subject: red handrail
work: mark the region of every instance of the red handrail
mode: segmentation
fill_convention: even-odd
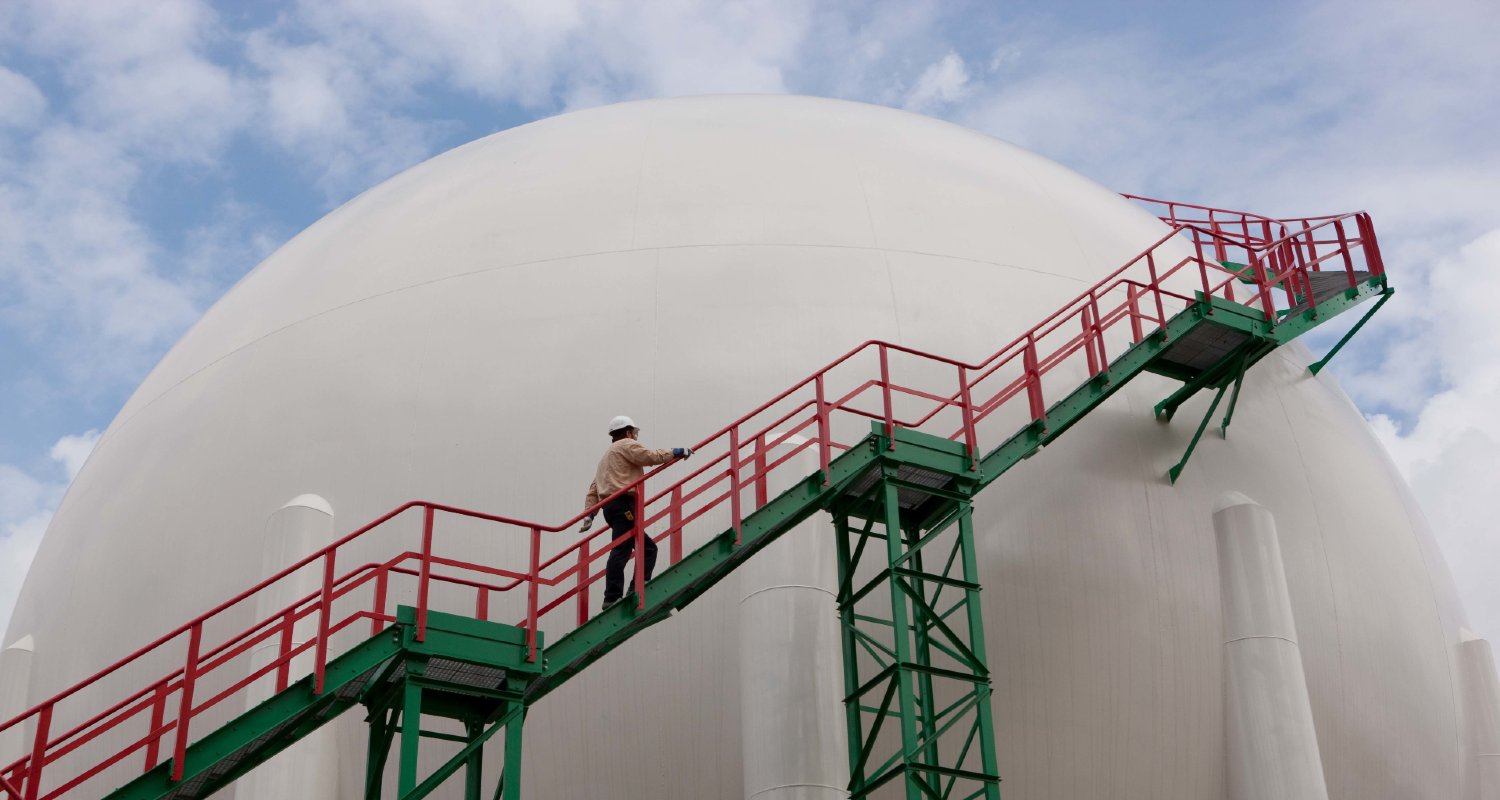
[[[290,684],[293,659],[310,656],[316,691],[322,692],[333,636],[365,620],[374,634],[396,619],[385,610],[393,581],[415,582],[417,636],[423,636],[435,584],[475,595],[459,612],[491,617],[492,594],[504,602],[508,592],[524,586],[524,600],[506,608],[517,615],[533,658],[541,619],[565,604],[575,603],[577,625],[589,618],[589,587],[603,575],[596,564],[629,538],[598,543],[606,527],[544,554],[544,534],[566,531],[622,493],[635,492],[637,507],[635,591],[643,608],[649,588],[640,565],[645,536],[668,543],[672,564],[681,559],[684,529],[697,524],[710,533],[740,529],[744,519],[768,501],[773,477],[805,478],[810,465],[784,466],[813,447],[825,479],[841,435],[857,440],[874,420],[889,434],[896,428],[932,429],[963,443],[976,469],[987,437],[1010,435],[1018,424],[1045,423],[1050,400],[1046,377],[1062,367],[1088,377],[1108,371],[1107,339],[1139,343],[1193,301],[1192,291],[1234,299],[1234,282],[1248,278],[1254,290],[1242,301],[1276,325],[1281,310],[1298,304],[1316,310],[1309,274],[1332,265],[1355,283],[1357,272],[1384,273],[1369,216],[1362,213],[1284,220],[1167,201],[1133,198],[1157,206],[1169,232],[1090,288],[980,362],[969,363],[885,341],[866,341],[696,444],[697,467],[654,494],[647,493],[665,466],[560,524],[548,525],[423,501],[409,502],[363,526],[0,726],[0,732],[31,722],[30,754],[0,770],[0,797],[51,800],[72,791],[138,752],[144,771],[156,767],[164,740],[172,750],[174,779],[180,778],[193,720],[272,675],[278,691]],[[514,571],[444,555],[438,522],[451,516],[477,520],[525,535],[527,563]],[[319,561],[320,587],[233,635],[205,640],[229,613]],[[388,528],[418,509],[421,513],[420,535],[387,561],[364,563],[339,575],[337,551],[379,528]],[[186,646],[181,666],[90,717],[81,691],[129,667],[168,658]],[[896,378],[900,360],[943,367],[952,378],[935,386],[907,385]],[[275,639],[276,658],[252,670],[232,665],[259,644]],[[1025,403],[1013,420],[984,424],[1021,394]],[[318,633],[308,642],[294,643],[293,625],[315,619]],[[56,734],[58,711],[84,720]],[[1250,275],[1235,273],[1219,262],[1247,263]],[[205,685],[222,687],[201,701],[197,688]],[[123,737],[105,745],[99,737],[118,729]]]

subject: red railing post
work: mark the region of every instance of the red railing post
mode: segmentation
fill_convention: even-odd
[[[373,604],[374,617],[371,623],[371,636],[376,635],[383,629],[385,622],[382,618],[385,614],[387,584],[389,572],[388,567],[382,566],[378,569],[375,581]]]
[[[1126,284],[1127,292],[1127,299],[1129,306],[1128,315],[1130,319],[1132,335],[1132,344],[1138,344],[1142,339],[1144,334],[1138,305],[1139,291],[1134,283]]]
[[[1110,362],[1107,354],[1097,296],[1091,289],[1090,296],[1091,320],[1096,353],[1100,363],[1100,372],[1107,372]]]
[[[831,479],[830,473],[831,455],[831,432],[829,428],[829,415],[828,406],[825,397],[824,373],[818,373],[815,377],[816,409],[818,424],[819,454],[820,469],[823,474],[823,485],[828,486]]]
[[[1194,242],[1196,263],[1200,276],[1203,294],[1206,302],[1211,295],[1209,276],[1209,268],[1204,257],[1201,240],[1201,233],[1194,228]],[[1213,240],[1217,250],[1222,248],[1222,239],[1216,236]],[[1208,307],[1208,313],[1212,313],[1211,303]]]
[[[889,368],[888,351],[885,343],[880,343],[878,348],[883,400],[884,426],[884,431],[888,441],[888,449],[895,450],[894,419],[894,412]]]
[[[1306,220],[1302,220],[1302,225],[1306,239],[1307,256],[1304,265],[1311,265],[1314,270],[1317,270],[1318,256],[1316,244],[1316,234],[1312,231],[1310,222]]]
[[[421,562],[419,566],[418,601],[416,612],[417,632],[416,630],[416,641],[425,641],[431,566],[432,542],[434,523],[434,508],[429,505],[424,505],[424,515],[422,539]]]
[[[587,535],[580,543],[577,571],[577,625],[582,626],[589,618],[589,580],[591,568],[589,538]]]
[[[635,543],[634,554],[634,576],[633,581],[638,599],[638,610],[644,610],[646,601],[645,589],[646,526],[645,505],[646,487],[644,481],[636,486],[634,524],[633,534]]]
[[[671,528],[671,534],[669,540],[669,557],[672,564],[680,563],[682,556],[682,538],[683,534],[682,511],[682,486],[680,482],[673,485],[669,512],[669,524]]]
[[[1354,275],[1354,266],[1352,256],[1352,251],[1342,219],[1334,220],[1334,226],[1338,240],[1340,252],[1350,287],[1353,288],[1358,285]]]
[[[278,665],[276,671],[276,692],[280,692],[286,689],[289,684],[290,660],[289,655],[294,645],[294,629],[296,610],[296,606],[292,606],[283,616],[278,646]]]
[[[198,621],[191,627],[187,657],[185,663],[180,698],[178,719],[176,725],[172,773],[171,780],[175,782],[183,778],[185,756],[188,740],[193,698],[197,674],[202,632],[202,622]]]
[[[1271,294],[1271,287],[1264,261],[1259,255],[1252,253],[1251,267],[1259,292],[1264,318],[1274,326],[1276,319],[1274,304]]]
[[[729,470],[732,525],[735,532],[735,545],[739,545],[741,541],[741,497],[739,450],[739,435],[738,424],[729,429]]]
[[[1088,370],[1091,377],[1099,374],[1100,368],[1097,356],[1094,347],[1094,330],[1090,320],[1091,308],[1087,303],[1080,310],[1080,317],[1083,340],[1083,348],[1085,352]]]
[[[39,795],[42,776],[44,771],[47,741],[49,734],[54,705],[49,703],[39,712],[35,734],[26,778],[24,782],[25,800],[35,800]]]
[[[1213,234],[1213,238],[1215,257],[1218,261],[1222,262],[1228,260],[1227,253],[1221,233],[1221,229],[1218,223],[1215,219],[1213,210],[1209,210],[1208,217],[1210,228]],[[1202,261],[1202,254],[1200,248],[1199,253],[1200,264]]]
[[[1300,277],[1303,291],[1309,308],[1316,319],[1318,300],[1311,282],[1311,271],[1321,271],[1317,255],[1316,236],[1307,220],[1303,220],[1302,224],[1306,243],[1306,256],[1299,261],[1297,273]]]
[[[1383,275],[1385,271],[1374,229],[1368,214],[1361,212],[1355,217],[1361,245],[1364,250],[1366,265],[1372,275]]]
[[[960,408],[962,416],[964,440],[970,464],[969,471],[978,471],[979,465],[978,445],[970,387],[967,374],[967,367],[961,364],[957,367],[958,373],[960,404]]]
[[[765,433],[756,436],[753,463],[756,478],[754,483],[755,495],[755,508],[762,508],[768,501],[768,484],[766,472],[767,463]]]
[[[1043,421],[1045,417],[1045,409],[1034,334],[1028,334],[1023,357],[1023,364],[1027,379],[1027,393],[1033,422]]]
[[[1164,341],[1167,334],[1166,327],[1166,318],[1153,251],[1147,251],[1146,256],[1149,274],[1151,281],[1148,288],[1154,296],[1158,316],[1157,322],[1163,333]]]
[[[476,588],[476,600],[475,609],[476,619],[483,621],[488,621],[488,600],[489,590],[483,586]]]
[[[166,699],[169,693],[167,681],[163,680],[156,685],[153,695],[151,719],[148,733],[150,737],[146,749],[145,764],[143,772],[148,772],[157,766],[161,736],[158,732],[164,723]]]
[[[526,631],[528,654],[528,661],[535,661],[537,646],[538,612],[538,597],[540,577],[540,528],[533,525],[530,529],[530,563],[528,575],[528,605]]]
[[[336,549],[330,549],[325,552],[324,559],[323,581],[319,599],[319,612],[317,637],[314,648],[315,694],[320,694],[324,691],[325,671],[327,659],[329,631],[331,623],[333,588],[335,576],[335,561]]]

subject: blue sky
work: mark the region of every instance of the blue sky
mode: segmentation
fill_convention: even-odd
[[[1479,1],[1238,3],[878,2],[671,0],[647,3],[348,0],[266,3],[185,0],[12,0],[0,5],[0,620],[4,620],[50,514],[96,438],[150,368],[196,318],[267,254],[338,204],[410,165],[474,138],[556,113],[619,100],[711,92],[792,92],[859,99],[948,119],[1039,151],[1115,189],[1283,215],[1371,210],[1400,294],[1334,367],[1422,499],[1481,634],[1500,635],[1500,588],[1489,586],[1484,565],[1500,563],[1500,535],[1483,501],[1500,493],[1500,335],[1489,321],[1500,290],[1500,73],[1500,4]]]

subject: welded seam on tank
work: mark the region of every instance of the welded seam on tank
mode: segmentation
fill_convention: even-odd
[[[322,310],[262,334],[211,360],[161,391],[128,417],[116,420],[106,432],[105,437],[118,426],[123,427],[167,394],[220,363],[253,346],[303,324],[366,302],[445,282],[489,273],[550,263],[640,252],[735,247],[774,248],[807,248],[837,250],[856,250],[925,256],[986,265],[1032,273],[1087,286],[1092,285],[1087,279],[1058,274],[1016,264],[1010,264],[926,251],[878,248],[849,245],[779,243],[715,243],[711,244],[690,244],[618,249],[560,256],[502,265],[439,277],[406,285],[363,297]]]
[[[822,587],[812,585],[798,584],[786,584],[780,585],[764,587],[748,594],[740,600],[741,605],[750,598],[767,591],[782,589],[809,589],[821,592],[835,598],[837,596],[834,592]]]
[[[1271,635],[1248,635],[1225,641],[1224,644],[1227,645],[1242,641],[1262,639],[1277,640],[1287,642],[1300,650],[1300,646],[1297,641],[1288,638],[1283,636]]]
[[[814,788],[827,789],[836,793],[840,796],[847,796],[847,787],[839,787],[818,783],[790,783],[766,788],[747,796],[745,800],[750,800],[770,792],[786,789],[801,788]]]

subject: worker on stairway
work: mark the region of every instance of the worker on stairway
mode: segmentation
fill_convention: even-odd
[[[609,422],[609,432],[612,442],[599,461],[594,480],[589,484],[584,507],[592,510],[603,498],[608,498],[643,477],[645,467],[669,463],[692,456],[691,449],[684,447],[669,449],[648,449],[637,441],[639,429],[629,416],[617,416]],[[615,542],[607,561],[603,604],[607,607],[623,597],[625,567],[635,547],[632,534],[635,524],[636,492],[628,491],[613,497],[602,508],[605,521],[610,528]],[[658,547],[648,535],[644,540],[644,579],[651,579]],[[583,521],[580,531],[585,532],[591,528],[595,515],[591,512]]]

